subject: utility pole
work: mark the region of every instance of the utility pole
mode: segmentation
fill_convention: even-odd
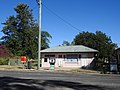
[[[38,15],[39,19],[39,36],[38,40],[39,38],[38,43],[38,64],[37,69],[39,70],[40,69],[40,65],[41,55],[41,51],[40,53],[41,49],[41,25],[42,27],[41,22],[42,9],[42,0],[36,0],[38,4],[39,8],[39,17]]]

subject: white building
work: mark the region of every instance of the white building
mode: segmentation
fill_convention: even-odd
[[[50,67],[50,60],[55,60],[55,67],[77,67],[75,68],[79,67],[80,68],[84,66],[85,67],[89,67],[94,58],[95,55],[98,51],[88,47],[81,45],[78,45],[74,46],[59,46],[46,49],[41,51],[42,61],[42,67]]]

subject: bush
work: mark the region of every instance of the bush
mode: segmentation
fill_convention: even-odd
[[[0,59],[0,65],[8,65],[9,59],[1,58]]]

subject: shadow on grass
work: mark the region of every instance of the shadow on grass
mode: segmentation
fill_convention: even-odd
[[[106,90],[105,88],[98,86],[88,85],[80,83],[74,82],[65,81],[53,80],[42,80],[28,79],[24,79],[9,77],[0,77],[0,90]]]

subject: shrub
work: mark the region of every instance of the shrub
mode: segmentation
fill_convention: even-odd
[[[5,58],[11,56],[11,54],[8,48],[4,45],[0,44],[0,58]]]
[[[0,65],[8,65],[9,59],[4,58],[0,58]]]

